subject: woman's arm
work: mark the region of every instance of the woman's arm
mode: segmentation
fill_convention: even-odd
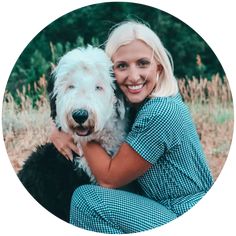
[[[109,155],[106,152],[99,144],[94,142],[89,142],[91,143],[86,143],[82,144],[82,148],[86,159],[99,185],[109,188],[117,188],[125,185],[132,181],[146,172],[150,168],[152,164],[143,159],[139,154],[130,147],[127,143],[123,143],[120,148],[117,154],[111,159]]]

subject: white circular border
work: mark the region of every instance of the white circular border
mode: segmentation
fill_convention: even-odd
[[[41,1],[23,0],[19,1],[9,0],[5,4],[1,3],[0,14],[1,43],[0,46],[0,76],[2,83],[0,90],[0,96],[2,100],[6,84],[11,71],[18,57],[31,40],[35,37],[37,33],[53,21],[63,15],[71,11],[91,4],[110,1],[59,0]],[[10,235],[39,236],[43,235],[72,236],[82,234],[87,235],[96,234],[91,232],[85,231],[72,226],[60,220],[56,217],[49,213],[43,208],[31,197],[18,180],[8,158],[5,148],[3,139],[0,138],[1,151],[0,164],[0,216],[1,220],[0,235]],[[200,0],[196,1],[182,0],[175,1],[171,0],[157,0],[147,4],[165,11],[175,16],[183,21],[200,34],[212,49],[222,64],[229,80],[234,99],[235,97],[235,85],[236,73],[235,68],[236,38],[234,22],[236,22],[236,16],[233,9],[235,8],[234,1],[212,1]],[[214,236],[231,235],[236,234],[235,225],[234,213],[236,209],[235,178],[235,139],[233,139],[228,159],[218,179],[212,188],[204,198],[191,210],[171,223],[148,232],[140,233],[142,235],[151,235],[153,232],[163,236],[185,236],[214,235]],[[131,1],[133,2],[148,5],[143,1]],[[0,109],[2,112],[2,103]]]

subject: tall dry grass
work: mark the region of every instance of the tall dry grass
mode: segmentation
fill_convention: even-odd
[[[38,145],[44,144],[49,141],[50,125],[51,120],[50,115],[50,108],[47,97],[46,92],[46,87],[47,85],[45,77],[41,77],[40,79],[32,88],[28,86],[27,87],[23,87],[22,91],[17,90],[16,92],[20,103],[19,105],[10,93],[6,91],[4,97],[3,103],[2,122],[4,140],[7,152],[10,160],[15,170],[18,171],[21,167],[24,161],[34,149]],[[43,89],[43,92],[39,99],[33,107],[32,100],[27,94],[27,90],[33,90],[36,92]]]
[[[202,145],[214,177],[215,180],[219,175],[227,158],[232,139],[234,122],[233,111],[233,105],[232,96],[229,83],[226,77],[222,78],[218,74],[211,77],[211,81],[202,78],[182,79],[178,80],[180,92],[185,102],[188,104],[197,128],[199,136],[200,136]]]
[[[224,106],[230,104],[228,103],[232,103],[232,95],[230,89],[229,83],[226,77],[221,78],[218,74],[212,76],[211,81],[206,78],[198,78],[194,77],[191,79],[179,79],[178,82],[180,92],[185,102],[192,104],[193,103],[198,103],[207,104],[210,106],[214,106],[219,104]]]
[[[198,131],[206,156],[215,179],[217,178],[227,158],[232,138],[233,130],[233,107],[232,98],[229,85],[226,78],[222,79],[218,75],[214,75],[211,80],[193,78],[192,80],[182,79],[178,80],[180,91],[183,98],[188,105],[190,109]],[[35,147],[39,144],[43,144],[49,141],[48,137],[50,132],[50,110],[49,105],[45,91],[33,108],[31,99],[26,94],[26,89],[32,89],[36,90],[43,89],[46,91],[46,81],[43,76],[33,88],[24,88],[23,91],[17,91],[19,99],[21,100],[20,105],[17,105],[11,94],[6,91],[3,104],[3,115],[2,119],[3,125],[3,132],[6,148],[11,162],[16,172],[21,168],[23,162]]]

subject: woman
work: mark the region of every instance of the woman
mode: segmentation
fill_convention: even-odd
[[[81,144],[86,159],[99,185],[85,185],[80,187],[74,192],[71,203],[70,222],[74,225],[92,231],[107,233],[134,233],[157,227],[170,221],[181,215],[197,203],[205,194],[214,183],[210,172],[194,125],[188,110],[181,99],[168,55],[157,35],[145,25],[129,21],[121,24],[112,31],[108,39],[105,50],[107,54],[111,59],[114,65],[113,69],[117,83],[135,112],[135,117],[131,129],[116,155],[112,160],[99,144],[93,142]],[[71,155],[71,149],[78,152],[75,145],[71,141],[71,137],[54,129],[51,138],[57,148],[64,154]],[[144,192],[143,196],[115,189],[134,180],[135,178]]]

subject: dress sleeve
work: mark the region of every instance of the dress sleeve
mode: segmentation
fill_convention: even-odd
[[[127,136],[125,142],[129,144],[133,149],[147,161],[153,164],[162,156],[166,154],[175,150],[181,143],[181,137],[183,133],[181,118],[176,116],[171,113],[167,114],[158,114],[149,116],[145,115],[138,118],[134,123],[131,130]]]

